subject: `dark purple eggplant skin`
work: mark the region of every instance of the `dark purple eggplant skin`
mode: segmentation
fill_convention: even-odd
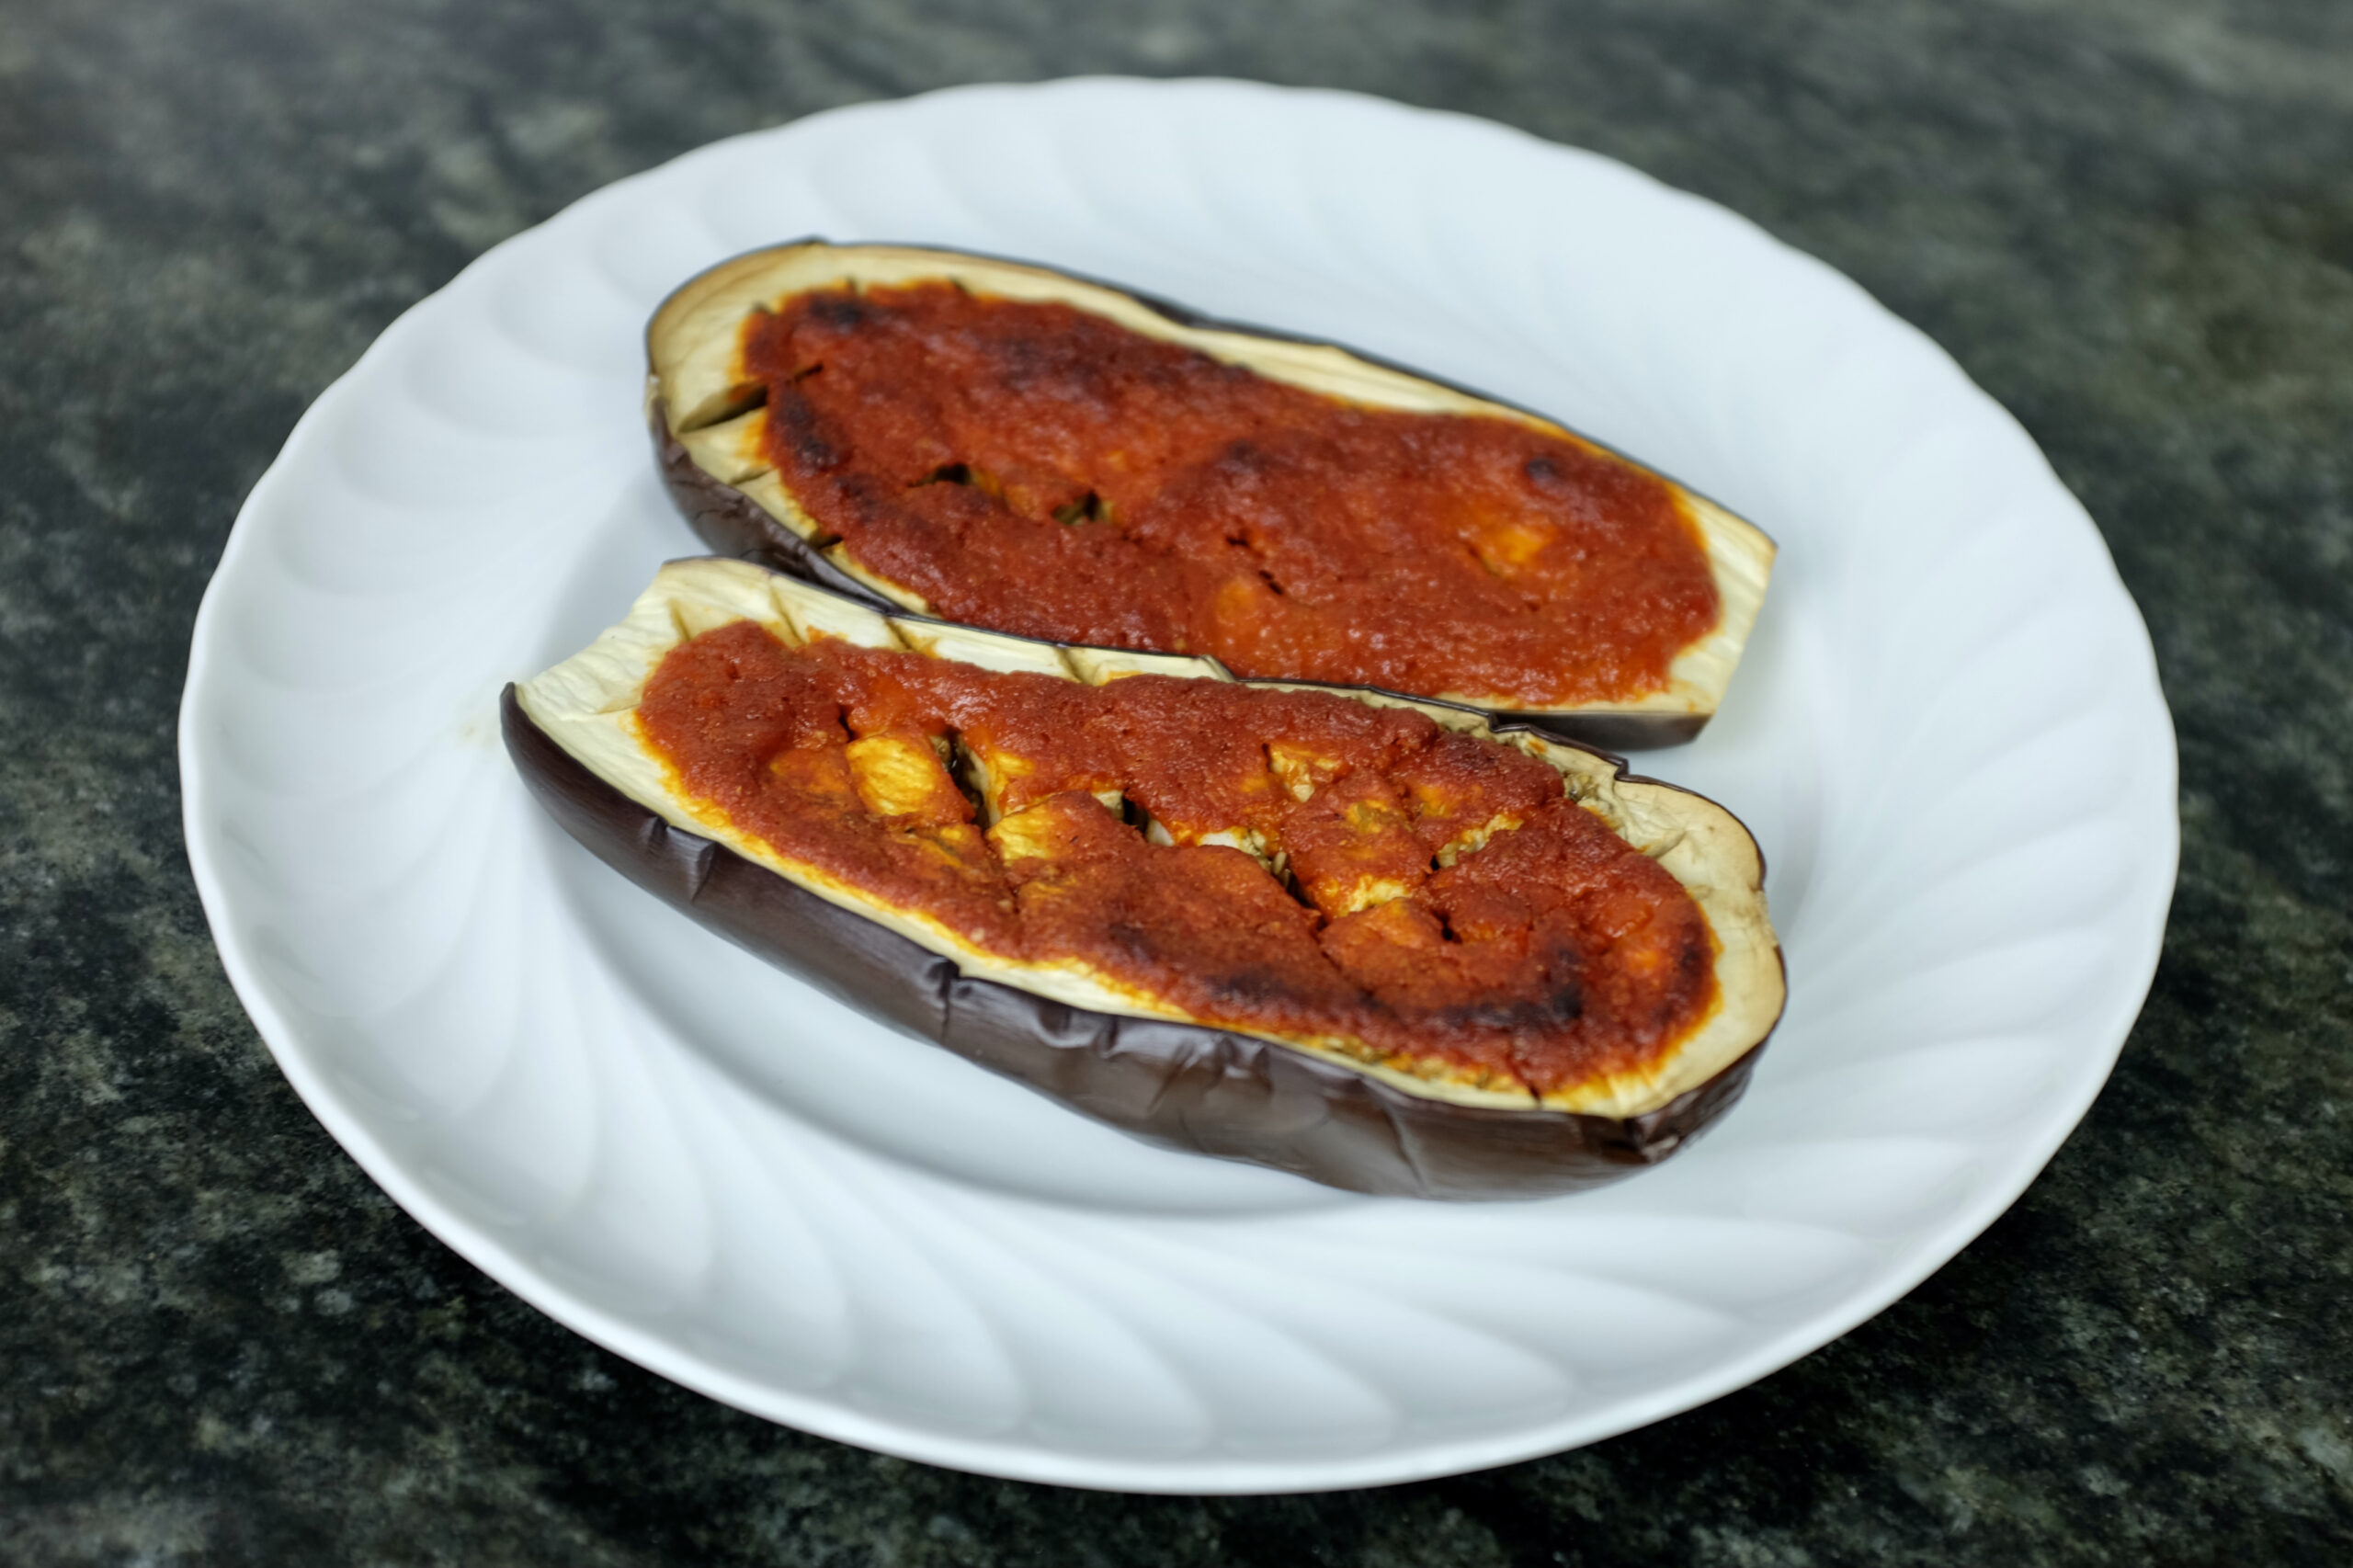
[[[574,838],[622,875],[722,936],[835,998],[1147,1142],[1275,1167],[1336,1187],[1379,1195],[1455,1200],[1529,1199],[1597,1187],[1666,1158],[1722,1115],[1745,1091],[1763,1041],[1704,1084],[1654,1111],[1631,1119],[1469,1107],[1415,1096],[1369,1076],[1277,1043],[1196,1024],[1102,1014],[960,973],[954,961],[805,890],[707,838],[678,829],[596,776],[530,721],[510,684],[502,696],[502,729],[508,754],[539,802]]]

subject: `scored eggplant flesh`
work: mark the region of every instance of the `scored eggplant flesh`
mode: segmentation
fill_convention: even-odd
[[[708,631],[750,619],[790,645],[817,635],[1093,684],[1138,671],[1231,681],[1210,661],[1075,649],[879,612],[744,562],[701,559],[665,566],[626,619],[586,650],[506,694],[506,744],[535,793],[569,831],[618,869],[743,945],[856,1004],[1112,1124],[1156,1142],[1265,1164],[1358,1190],[1450,1198],[1520,1197],[1587,1186],[1665,1156],[1735,1099],[1785,996],[1779,954],[1764,908],[1761,860],[1747,832],[1722,807],[1673,787],[1628,777],[1616,759],[1529,732],[1495,732],[1472,711],[1340,689],[1354,700],[1415,709],[1450,729],[1496,739],[1556,767],[1570,796],[1673,874],[1699,905],[1714,937],[1717,1002],[1698,1026],[1640,1073],[1583,1082],[1533,1108],[1525,1089],[1503,1090],[1365,1062],[1312,1040],[1269,1039],[1192,1022],[1153,996],[1074,966],[1024,966],[977,947],[914,910],[893,909],[733,829],[679,792],[666,763],[648,747],[632,719],[636,698],[668,651]],[[896,778],[938,776],[931,763],[881,744],[860,753],[859,787],[887,798]],[[1198,826],[1147,824],[1171,841],[1212,842]],[[1297,683],[1251,682],[1265,688],[1327,690]],[[1302,779],[1316,774],[1313,757],[1293,759]],[[973,781],[987,814],[990,780]]]
[[[772,565],[886,609],[934,613],[919,594],[870,570],[801,507],[766,452],[764,388],[741,363],[745,321],[810,291],[949,282],[970,294],[1009,301],[1060,303],[1105,318],[1135,334],[1194,349],[1274,381],[1370,408],[1503,418],[1601,452],[1610,450],[1540,416],[1334,346],[1212,323],[1184,309],[1046,268],[944,250],[804,241],[748,253],[697,275],[668,298],[648,324],[648,417],[661,471],[675,502],[710,549]],[[1752,630],[1769,580],[1775,546],[1759,529],[1712,501],[1660,475],[1699,533],[1721,607],[1715,627],[1676,654],[1665,687],[1635,697],[1547,708],[1489,693],[1445,691],[1429,696],[1599,744],[1632,748],[1678,744],[1695,737],[1719,706]]]

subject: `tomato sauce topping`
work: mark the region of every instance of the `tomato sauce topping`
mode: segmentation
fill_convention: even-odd
[[[942,283],[803,294],[748,322],[742,344],[745,374],[767,386],[767,453],[793,497],[863,568],[922,595],[937,613],[959,621],[1062,642],[1215,655],[1238,673],[1480,697],[1541,708],[1628,699],[1665,688],[1676,654],[1717,626],[1721,604],[1699,533],[1670,485],[1613,454],[1498,416],[1419,414],[1359,406],[1271,380],[1066,305],[981,299]]]
[[[1687,890],[1568,797],[1559,771],[1505,744],[1449,732],[1421,714],[1329,696],[1142,675],[1097,687],[820,639],[796,650],[749,620],[709,631],[670,651],[645,687],[635,722],[686,796],[777,852],[1017,963],[1075,962],[1210,1025],[1336,1045],[1362,1058],[1508,1092],[1546,1093],[1652,1062],[1709,1013],[1716,994],[1713,935]]]

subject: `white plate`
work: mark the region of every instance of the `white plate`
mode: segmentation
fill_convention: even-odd
[[[1590,1442],[1741,1387],[1875,1313],[1954,1254],[2015,1199],[2084,1112],[2108,1072],[2152,975],[2177,854],[2173,746],[2145,633],[2089,521],[2018,426],[1932,345],[1836,274],[1723,211],[1608,162],[1481,122],[1350,97],[1219,83],[1084,81],[848,108],[718,144],[606,189],[493,251],[396,323],[309,412],[244,507],[199,619],[180,736],[190,859],[230,976],[293,1085],[371,1177],[472,1263],[563,1323],[654,1370],[744,1409],[849,1442],[982,1472],[1097,1486],[1191,1492],[1323,1488],[1454,1472]],[[616,619],[660,560],[696,549],[657,487],[640,421],[641,324],[674,284],[731,252],[809,233],[964,245],[1117,279],[1226,317],[1324,335],[1553,414],[1718,495],[1780,540],[1778,580],[1724,710],[1699,744],[1646,764],[1743,813],[1766,846],[1793,999],[1744,1105],[1669,1165],[1596,1195],[1487,1207],[1361,1199],[1261,1170],[1148,1149],[839,1007],[697,929],[590,860],[537,815],[499,750],[494,696]]]

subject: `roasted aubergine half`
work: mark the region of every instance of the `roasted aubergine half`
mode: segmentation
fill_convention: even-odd
[[[1073,648],[884,612],[745,562],[705,558],[665,566],[628,616],[584,652],[505,693],[506,744],[538,799],[574,835],[619,870],[733,940],[852,1004],[1141,1138],[1371,1192],[1459,1199],[1532,1196],[1589,1186],[1667,1156],[1733,1102],[1782,1008],[1785,986],[1754,839],[1722,807],[1675,787],[1629,777],[1615,758],[1526,729],[1495,731],[1475,712],[1358,690],[1237,680],[1208,660]]]
[[[1041,639],[1212,657],[1244,677],[1309,679],[1430,696],[1610,746],[1665,744],[1690,738],[1717,709],[1763,600],[1775,549],[1764,533],[1702,496],[1547,419],[1336,347],[1203,322],[1180,309],[1040,267],[937,250],[803,242],[745,255],[694,278],[663,304],[648,327],[650,423],[671,494],[711,549],[777,566],[887,608]]]

